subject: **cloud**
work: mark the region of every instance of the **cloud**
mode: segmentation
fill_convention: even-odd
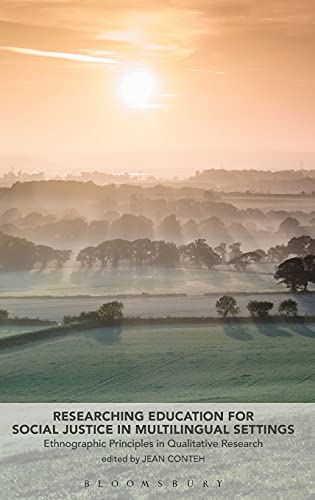
[[[252,0],[92,0],[0,0],[0,19],[21,22],[25,23],[101,33],[104,29],[110,31],[112,26],[129,18],[133,23],[138,19],[146,17],[158,19],[166,13],[175,22],[174,26],[176,31],[176,17],[180,20],[181,15],[190,16],[190,27],[194,28],[197,17],[202,18],[207,21],[209,30],[218,25],[227,30],[230,26],[241,26],[245,24],[259,25],[271,23],[276,24],[309,25],[314,23],[315,15],[313,0],[261,0],[256,2]],[[131,24],[128,29],[133,29]]]
[[[114,64],[118,63],[115,60],[108,58],[101,57],[82,54],[70,53],[60,52],[44,51],[30,48],[10,47],[4,46],[0,46],[0,50],[14,53],[24,55],[52,58],[61,59],[79,62],[88,63]]]
[[[199,45],[200,38],[208,34],[208,24],[200,12],[193,11],[166,6],[162,8],[140,11],[130,9],[119,13],[119,16],[112,14],[112,21],[109,30],[105,24],[104,29],[97,33],[96,38],[101,41],[125,43],[134,56],[147,57],[152,57],[156,60],[163,61],[184,59],[192,55]]]
[[[4,2],[0,0],[0,17],[3,21],[20,23],[29,26],[76,31],[78,35],[85,39],[102,41],[110,43],[124,43],[125,47],[119,49],[133,50],[135,54],[142,51],[142,55],[164,53],[164,57],[174,56],[185,57],[193,51],[196,45],[195,41],[197,37],[207,34],[208,30],[208,25],[202,11],[192,9],[190,4],[187,8],[181,6],[179,2],[145,0],[136,0],[132,1],[120,0],[111,1],[105,0],[84,1],[50,0],[44,0],[40,2],[36,0],[12,0]]]
[[[115,51],[115,57],[134,60],[154,59],[156,61],[172,61],[188,59],[200,50],[211,53],[218,37],[230,34],[255,36],[259,38],[261,33],[266,34],[273,32],[280,37],[295,35],[305,37],[314,32],[315,12],[311,0],[262,0],[255,2],[251,0],[43,0],[0,0],[0,19],[18,23],[33,27],[46,27],[52,29],[37,48],[46,53],[47,48],[44,44],[49,41],[48,48],[67,53],[84,50],[91,54],[91,50]],[[55,29],[71,32],[72,42],[68,38],[65,47],[59,45],[60,37],[52,33]],[[15,46],[25,45],[34,46],[31,41],[1,41],[2,45]],[[56,54],[45,57],[62,57]],[[62,38],[66,40],[66,36],[63,32]]]

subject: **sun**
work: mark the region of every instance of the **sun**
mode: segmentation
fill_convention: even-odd
[[[123,78],[120,84],[120,94],[125,103],[130,107],[134,107],[145,108],[150,106],[150,101],[153,94],[154,82],[152,74],[147,71],[142,70],[138,70],[129,73]]]

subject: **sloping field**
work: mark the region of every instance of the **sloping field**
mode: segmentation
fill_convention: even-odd
[[[10,272],[1,274],[0,292],[2,295],[21,296],[43,295],[60,296],[122,294],[140,294],[144,292],[155,294],[162,293],[187,293],[222,292],[227,290],[249,292],[258,290],[266,292],[281,289],[274,279],[275,265],[269,264],[254,265],[245,273],[236,271],[230,266],[222,266],[216,270],[206,271],[202,269],[182,268],[159,268],[153,267],[133,269],[127,268],[114,268],[82,270],[76,266],[69,264],[59,271],[50,269],[40,272],[35,270],[31,272]]]
[[[5,338],[10,337],[16,336],[26,332],[33,331],[38,331],[43,330],[48,327],[53,325],[46,325],[48,326],[41,325],[35,326],[37,325],[17,325],[11,324],[13,325],[0,325],[0,340]]]
[[[221,402],[309,402],[315,400],[315,379],[314,370],[315,348],[315,324],[279,324],[234,325],[230,324],[153,326],[125,326],[121,328],[103,328],[36,343],[17,348],[1,349],[0,354],[0,402],[7,402],[66,402]]]
[[[201,295],[179,296],[145,296],[117,298],[123,302],[125,307],[124,312],[126,317],[158,318],[171,316],[182,317],[216,317],[217,313],[215,305],[217,300],[222,294],[214,293],[208,296]],[[14,298],[0,300],[1,306],[8,310],[11,316],[26,317],[24,316],[38,317],[44,320],[48,319],[60,322],[63,320],[64,315],[77,315],[86,310],[96,310],[105,302],[112,300],[108,297],[80,297],[61,297],[57,298],[49,297]],[[315,315],[315,297],[313,293],[302,294],[274,293],[256,293],[247,294],[233,294],[237,300],[241,311],[241,315],[245,316],[249,315],[247,308],[248,300],[269,300],[275,304],[271,314],[276,314],[281,301],[291,298],[297,301],[300,314]]]

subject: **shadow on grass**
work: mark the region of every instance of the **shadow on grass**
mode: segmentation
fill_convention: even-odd
[[[234,326],[227,324],[223,324],[224,331],[226,335],[235,340],[244,341],[249,341],[253,340],[253,336],[248,331],[246,326],[238,325],[239,326]]]
[[[298,293],[294,294],[294,300],[297,301],[299,308],[300,311],[305,311],[307,314],[312,315],[314,314],[314,307],[315,303],[314,298],[314,294],[309,292],[306,292],[302,293]]]
[[[293,323],[291,326],[292,330],[297,334],[308,338],[314,338],[315,340],[315,332],[306,324],[299,324]]]
[[[101,343],[106,345],[110,345],[119,344],[121,341],[121,335],[122,329],[120,324],[115,326],[111,327],[106,326],[98,328],[99,329],[89,331],[84,333],[84,336],[92,338]]]
[[[265,324],[260,322],[256,322],[256,326],[258,331],[265,336],[270,337],[292,337],[292,334],[288,331],[284,329],[279,327],[278,325],[273,323]]]

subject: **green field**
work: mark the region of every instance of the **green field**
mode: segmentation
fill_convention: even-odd
[[[314,370],[315,348],[315,324],[288,324],[284,323],[266,324],[251,325],[214,324],[210,325],[134,326],[124,326],[120,329],[105,328],[29,344],[22,347],[2,349],[0,353],[0,402],[221,402],[310,402],[315,400],[315,379]]]

